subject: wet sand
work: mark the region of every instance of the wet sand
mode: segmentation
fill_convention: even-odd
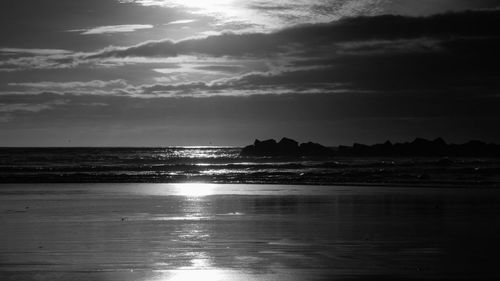
[[[175,280],[498,280],[500,276],[497,268],[500,245],[500,190],[484,188],[437,188],[329,186],[176,184],[0,184],[0,280],[142,280],[146,281]]]

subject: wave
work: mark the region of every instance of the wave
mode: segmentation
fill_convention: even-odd
[[[377,183],[411,184],[415,183],[440,184],[445,183],[478,184],[497,184],[500,180],[500,160],[492,158],[485,159],[475,158],[425,158],[337,157],[302,157],[298,158],[276,157],[239,157],[240,148],[230,147],[219,148],[213,147],[170,147],[166,148],[0,148],[0,182],[178,182],[195,181],[225,183],[278,183],[325,184],[360,183],[370,184]]]

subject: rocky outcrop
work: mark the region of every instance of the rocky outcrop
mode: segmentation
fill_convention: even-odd
[[[242,156],[266,156],[293,157],[312,156],[317,157],[340,156],[352,156],[403,157],[500,157],[500,145],[478,141],[472,141],[462,144],[447,144],[441,137],[434,140],[428,140],[421,138],[416,138],[413,142],[393,143],[389,141],[380,144],[370,145],[355,143],[351,146],[340,146],[334,149],[315,143],[310,142],[300,144],[294,140],[288,138],[284,138],[277,142],[272,139],[263,141],[255,140],[254,144],[243,148],[240,154]]]
[[[333,150],[317,143],[309,142],[305,143],[301,143],[299,147],[302,155],[311,156],[328,156],[333,155]]]
[[[421,138],[417,138],[411,142],[397,143],[393,144],[388,141],[382,144],[369,145],[355,144],[352,146],[339,146],[335,153],[338,156],[401,156],[424,157],[500,157],[500,146],[495,144],[490,144],[479,141],[471,141],[464,144],[447,144],[441,137],[434,140],[428,140]]]
[[[300,144],[296,141],[292,139],[286,138],[282,138],[278,143],[274,139],[264,140],[266,141],[255,140],[254,144],[247,146],[243,148],[240,154],[242,156],[278,156],[289,157],[312,156],[328,156],[333,154],[333,150],[319,144],[310,142]]]

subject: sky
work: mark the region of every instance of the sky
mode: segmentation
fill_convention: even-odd
[[[433,138],[441,137],[450,142],[459,143],[474,139],[500,143],[500,55],[500,0],[239,0],[1,0],[0,5],[0,146],[157,146],[180,145],[246,145],[258,139],[289,137],[302,141],[314,141],[329,145],[411,140],[416,137]]]

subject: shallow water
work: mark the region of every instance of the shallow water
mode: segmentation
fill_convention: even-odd
[[[500,226],[500,191],[493,189],[449,188],[343,187],[284,185],[182,184],[36,184],[9,185],[0,185],[0,280],[266,280],[497,280],[500,276],[496,269],[500,244],[498,237]]]

